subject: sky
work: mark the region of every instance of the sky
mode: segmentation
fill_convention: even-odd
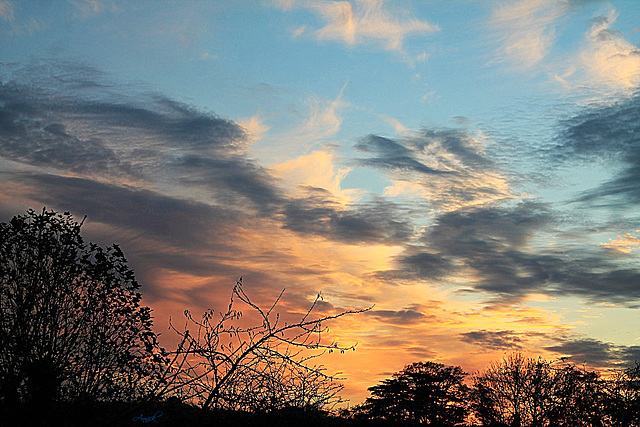
[[[347,378],[343,395],[355,404],[368,396],[367,389],[412,362],[431,360],[475,372],[513,351],[555,360],[561,357],[599,369],[624,368],[640,358],[640,9],[635,1],[559,0],[478,1],[290,0],[238,1],[0,0],[0,221],[44,206],[85,219],[84,240],[121,246],[142,287],[143,302],[153,308],[155,327],[167,347],[175,340],[167,329],[169,316],[179,319],[183,310],[225,309],[234,281],[242,276],[246,292],[262,305],[270,305],[282,289],[287,289],[279,306],[284,318],[296,319],[321,291],[320,315],[373,306],[367,313],[344,317],[330,325],[329,337],[347,345],[358,343],[356,352],[326,355],[316,361]]]

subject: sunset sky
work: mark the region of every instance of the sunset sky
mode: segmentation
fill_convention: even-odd
[[[332,323],[329,336],[344,344],[358,343],[356,352],[326,355],[317,361],[347,377],[344,396],[357,404],[369,395],[366,389],[412,362],[429,360],[463,367],[470,374],[513,350],[553,360],[563,356],[597,369],[626,366],[640,359],[640,12],[637,1],[525,0],[521,1],[325,0],[204,1],[0,0],[0,221],[43,206],[86,218],[84,240],[121,246],[142,287],[143,301],[154,310],[155,327],[169,347],[168,317],[211,308],[223,310],[235,280],[242,275],[246,292],[266,306],[286,287],[280,311],[290,319],[305,311],[318,291],[324,296],[319,315],[376,305],[371,311]]]

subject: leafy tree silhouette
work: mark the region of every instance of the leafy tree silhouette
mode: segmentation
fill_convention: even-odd
[[[354,409],[356,418],[375,419],[381,419],[389,421],[413,424],[422,424],[436,426],[451,426],[458,425],[464,421],[467,416],[467,410],[466,403],[468,390],[463,381],[466,374],[460,367],[448,366],[433,362],[418,362],[407,366],[401,371],[393,374],[393,378],[384,380],[378,385],[368,388],[372,395],[364,404]]]
[[[133,401],[152,392],[161,376],[165,357],[152,330],[151,309],[140,304],[139,286],[120,248],[116,245],[103,248],[91,243],[86,246],[80,234],[83,222],[77,223],[68,212],[61,214],[44,209],[40,214],[33,210],[0,224],[0,343],[0,402],[8,407],[18,403],[37,404],[39,408],[52,407],[54,402]]]

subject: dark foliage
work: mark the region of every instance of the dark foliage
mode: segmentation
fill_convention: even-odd
[[[467,410],[466,403],[468,391],[463,382],[465,374],[460,367],[446,366],[442,364],[431,362],[418,362],[407,366],[401,371],[394,374],[393,378],[384,380],[381,384],[368,388],[372,395],[366,402],[354,411],[356,418],[388,420],[396,423],[417,424],[422,424],[434,426],[452,426],[461,424],[467,416]]]
[[[606,411],[610,416],[613,425],[628,426],[640,426],[640,365],[637,361],[635,367],[619,372],[607,385],[607,394]]]
[[[47,409],[70,403],[87,404],[103,401],[128,402],[141,399],[151,394],[161,376],[164,357],[152,328],[151,309],[140,304],[139,286],[118,245],[104,248],[83,242],[80,232],[82,224],[75,221],[68,213],[60,214],[45,210],[40,213],[30,210],[24,215],[14,217],[9,223],[0,223],[0,355],[0,402],[6,410],[24,404]]]
[[[634,368],[615,372],[604,377],[597,372],[578,367],[572,364],[557,364],[541,359],[529,359],[520,354],[513,354],[494,364],[474,377],[471,402],[475,417],[482,426],[539,427],[618,427],[640,427],[640,378],[638,365]]]

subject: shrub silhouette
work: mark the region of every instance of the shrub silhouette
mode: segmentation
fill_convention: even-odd
[[[20,403],[49,407],[62,402],[132,401],[148,395],[154,388],[162,373],[163,353],[152,330],[151,309],[140,304],[139,286],[120,248],[116,245],[103,248],[93,244],[85,244],[80,234],[82,223],[75,222],[69,213],[60,214],[44,209],[41,214],[31,210],[0,225],[0,343],[0,402],[7,407]]]

